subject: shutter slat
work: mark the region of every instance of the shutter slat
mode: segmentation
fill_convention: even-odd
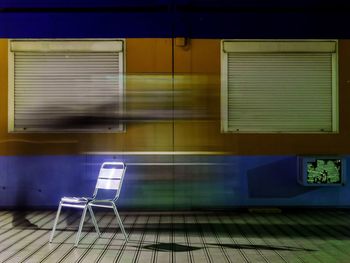
[[[14,131],[25,131],[86,131],[107,130],[121,131],[122,127],[117,118],[120,114],[122,99],[122,87],[119,81],[123,73],[119,65],[119,60],[123,53],[113,52],[99,52],[95,53],[83,52],[14,52],[15,95],[14,102]],[[109,118],[109,121],[90,123],[86,126],[70,126],[72,121],[91,117],[95,118],[99,116]]]
[[[227,83],[228,131],[263,132],[309,132],[332,131],[332,53],[267,53],[263,54],[255,53],[232,53],[227,54]]]

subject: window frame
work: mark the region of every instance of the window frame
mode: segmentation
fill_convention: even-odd
[[[120,91],[121,102],[118,106],[121,112],[125,112],[125,90],[126,50],[125,39],[92,39],[87,39],[9,39],[8,42],[8,132],[11,133],[123,133],[126,131],[126,127],[125,123],[120,123],[117,129],[111,130],[103,129],[99,128],[91,130],[87,129],[79,129],[59,130],[61,129],[53,130],[15,130],[15,51],[13,49],[13,43],[16,43],[17,47],[26,51],[36,52],[40,52],[50,51],[50,48],[58,49],[62,52],[66,51],[69,52],[94,52],[112,48],[117,48],[121,50],[117,52],[123,53],[119,57],[119,69],[120,67],[119,75]],[[74,43],[67,48],[59,47],[58,42]],[[28,47],[21,45],[23,43],[28,43]],[[49,42],[55,43],[51,45],[44,45]],[[99,43],[97,47],[92,44]],[[79,43],[81,45],[75,45],[75,43]],[[39,51],[41,45],[42,49]]]
[[[253,133],[270,134],[332,134],[339,133],[339,80],[338,69],[339,67],[338,62],[339,50],[338,40],[334,39],[324,39],[320,40],[308,39],[299,40],[287,39],[256,39],[252,40],[238,39],[222,39],[220,44],[221,66],[220,100],[221,110],[220,118],[221,128],[221,133],[245,133],[249,134]],[[262,131],[258,129],[254,131],[243,131],[229,130],[228,125],[228,117],[229,113],[228,106],[228,54],[231,51],[225,51],[225,43],[235,43],[240,50],[234,52],[245,52],[249,53],[254,52],[261,52],[268,47],[269,42],[273,43],[277,43],[277,45],[271,48],[271,50],[266,50],[263,52],[283,52],[283,48],[287,50],[284,52],[293,52],[290,50],[295,43],[297,47],[296,51],[301,53],[306,52],[315,52],[313,47],[317,43],[321,52],[325,52],[327,49],[327,43],[334,43],[335,47],[334,46],[335,51],[329,53],[332,53],[332,92],[331,90],[332,98],[332,131],[325,132],[305,131],[302,132],[298,131]],[[248,43],[248,48],[240,47]],[[253,44],[263,44],[257,48]],[[278,45],[278,43],[282,43],[282,49]],[[287,44],[292,43],[291,47]],[[280,51],[275,51],[280,48]]]

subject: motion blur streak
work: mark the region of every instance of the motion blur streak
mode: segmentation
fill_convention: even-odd
[[[115,97],[108,99],[106,103],[83,110],[81,111],[89,113],[88,115],[81,114],[67,118],[59,118],[53,127],[63,129],[66,127],[70,129],[74,128],[79,129],[101,125],[105,126],[112,125],[116,123],[137,122],[169,121],[178,120],[208,120],[219,119],[219,114],[213,105],[219,100],[219,94],[214,92],[214,88],[218,80],[218,76],[198,75],[176,75],[175,80],[175,89],[172,91],[172,76],[169,74],[139,74],[135,75],[125,75],[126,85],[123,99],[117,93]],[[116,106],[116,101],[123,103],[123,107]],[[82,93],[82,100],[87,95]],[[65,112],[71,109],[64,109]],[[79,106],[79,101],[75,104]],[[213,90],[210,93],[209,89]],[[117,109],[122,108],[122,110]]]

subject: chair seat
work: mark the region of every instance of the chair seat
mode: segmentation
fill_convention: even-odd
[[[91,201],[91,198],[81,197],[65,197],[61,198],[61,201],[67,203],[77,203],[75,204],[83,203],[87,203],[90,199]]]
[[[115,201],[112,199],[94,199],[93,198],[92,203],[110,203]]]

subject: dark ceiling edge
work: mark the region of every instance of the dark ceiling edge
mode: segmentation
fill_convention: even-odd
[[[180,12],[207,13],[326,13],[335,12],[339,13],[350,12],[350,4],[345,6],[325,6],[303,7],[246,7],[224,6],[175,5],[174,6],[168,5],[146,6],[131,6],[109,7],[52,7],[31,7],[27,8],[23,7],[14,7],[0,8],[0,13],[48,13],[52,12],[59,13],[117,13],[124,12],[128,13],[137,12],[166,12],[170,10]]]

